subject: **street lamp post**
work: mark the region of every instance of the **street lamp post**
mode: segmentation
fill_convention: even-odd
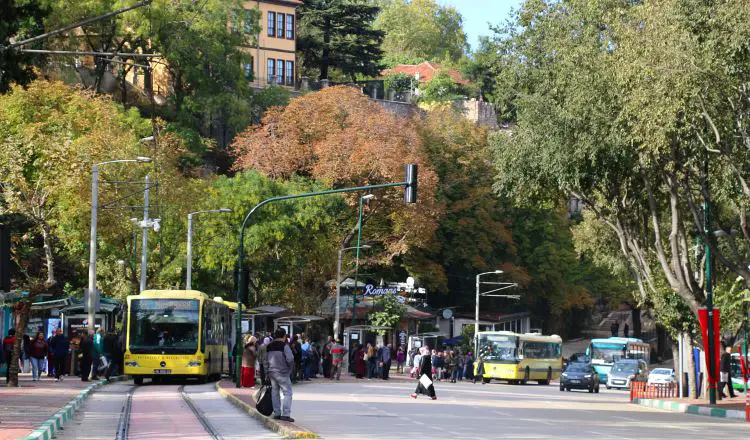
[[[474,334],[475,340],[479,332],[479,300],[480,296],[490,296],[510,298],[517,299],[521,297],[518,295],[490,295],[493,293],[513,287],[517,287],[517,283],[497,282],[481,282],[480,280],[481,276],[491,274],[502,274],[503,270],[494,270],[496,271],[484,272],[476,275],[476,289],[475,312],[475,330]],[[490,284],[503,286],[480,294],[480,284]],[[475,345],[475,352],[477,351],[477,347]]]
[[[357,299],[358,277],[359,264],[360,246],[362,230],[363,205],[363,201],[367,200],[368,201],[376,197],[372,194],[367,194],[360,197],[359,202],[359,213],[357,227],[358,231],[356,251],[356,262],[354,284],[354,289],[352,313],[352,326],[354,326],[356,321],[356,308],[358,300]]]
[[[228,213],[233,211],[228,208],[218,208],[220,209],[205,210],[188,213],[187,217],[188,219],[187,244],[187,259],[186,290],[191,290],[192,284],[192,224],[193,216],[198,214],[205,213]]]
[[[333,328],[334,337],[338,337],[340,332],[340,293],[341,273],[343,252],[349,250],[358,248],[354,246],[352,247],[343,248],[338,251],[337,273],[336,286],[335,315],[334,321]],[[369,245],[364,245],[360,247],[367,249],[372,247]]]
[[[95,329],[96,299],[98,295],[96,288],[96,278],[97,242],[96,244],[97,232],[98,202],[98,187],[100,171],[99,170],[101,166],[116,163],[136,162],[137,163],[147,163],[151,161],[151,158],[145,157],[137,157],[134,159],[124,159],[108,161],[94,164],[92,168],[92,186],[91,209],[90,246],[90,254],[88,280],[88,286],[87,311],[88,327],[91,331]]]

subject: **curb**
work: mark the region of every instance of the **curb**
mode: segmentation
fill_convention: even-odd
[[[53,439],[57,432],[72,419],[77,409],[79,409],[87,397],[99,388],[107,383],[119,381],[127,379],[127,376],[118,376],[109,379],[109,381],[105,379],[93,383],[86,388],[82,390],[67,404],[46,421],[33,430],[31,434],[21,438],[21,440],[49,440]]]
[[[745,411],[739,410],[730,410],[719,408],[713,408],[697,405],[693,405],[671,401],[652,399],[645,399],[635,398],[633,403],[643,406],[665,410],[689,414],[716,417],[746,421]]]
[[[272,418],[264,416],[251,406],[239,398],[224,389],[216,381],[215,385],[217,392],[242,411],[246,412],[254,418],[262,422],[268,428],[280,434],[285,438],[294,439],[319,438],[318,434],[312,431],[301,429],[290,428],[278,422]]]

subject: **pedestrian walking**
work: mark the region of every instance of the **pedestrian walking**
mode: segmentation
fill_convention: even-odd
[[[6,372],[6,383],[8,383],[12,360],[12,356],[13,348],[15,344],[16,340],[16,331],[14,328],[10,328],[7,335],[3,340],[3,345],[2,350],[3,350],[7,365]]]
[[[62,377],[65,373],[64,365],[70,349],[70,342],[66,336],[63,333],[62,329],[58,328],[55,332],[55,336],[50,339],[49,345],[49,349],[53,356],[54,362],[55,376],[57,381],[61,381]]]
[[[296,383],[303,375],[302,365],[301,344],[299,340],[299,335],[293,335],[289,343],[294,359],[294,367],[291,373],[292,383]]]
[[[256,345],[257,339],[251,335],[246,335],[244,341],[241,370],[241,387],[255,387],[255,366],[257,355],[257,349]]]
[[[432,400],[436,400],[436,396],[433,381],[431,356],[428,347],[423,347],[421,351],[422,357],[421,355],[417,376],[418,383],[415,392],[411,394],[412,398],[416,399],[419,394],[428,395]],[[422,379],[423,375],[430,381],[429,385],[425,386]]]
[[[404,373],[404,367],[406,359],[406,353],[402,345],[399,345],[396,355],[396,359],[397,365],[396,371],[399,375]]]
[[[725,351],[720,358],[720,371],[719,394],[721,398],[727,398],[723,391],[725,384],[729,391],[729,398],[735,398],[736,396],[734,392],[731,374],[731,346],[726,346]]]
[[[40,331],[36,335],[35,339],[30,343],[29,358],[32,369],[32,381],[39,381],[41,378],[41,374],[44,369],[45,356],[47,355],[48,347],[44,337],[44,333]]]
[[[279,328],[274,333],[274,340],[267,346],[264,361],[264,368],[266,375],[264,382],[271,384],[272,390],[273,418],[283,420],[289,422],[295,422],[291,417],[292,397],[292,385],[290,377],[293,371],[295,360],[291,348],[286,342],[286,333],[283,328]]]
[[[105,371],[105,377],[108,381],[112,375],[116,376],[122,373],[124,358],[124,339],[122,334],[118,332],[112,333],[105,336],[105,355],[109,361],[109,364]]]
[[[420,353],[418,349],[416,353],[414,356],[412,361],[412,365],[413,365],[410,371],[410,376],[413,378],[417,377],[417,373],[418,373],[422,355]]]
[[[628,338],[629,336],[629,325],[626,323],[625,322],[623,329],[623,334],[625,338]]]
[[[344,356],[346,352],[345,348],[340,342],[340,338],[337,336],[335,340],[332,344],[330,348],[331,357],[332,369],[330,373],[330,379],[333,380],[333,379],[340,380],[341,371],[343,364]]]
[[[93,332],[90,334],[82,333],[80,339],[79,347],[80,351],[79,357],[80,361],[80,365],[79,367],[81,380],[85,382],[89,382],[89,377],[91,373],[94,349]]]
[[[483,376],[485,372],[483,359],[479,356],[477,356],[476,365],[476,371],[473,376],[473,383],[475,384],[477,380],[479,380],[484,384],[484,380]]]

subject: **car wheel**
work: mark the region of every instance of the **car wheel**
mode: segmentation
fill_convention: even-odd
[[[606,385],[606,389],[609,390],[612,388],[608,385]]]
[[[589,393],[593,393],[594,391],[594,390],[593,386],[589,388],[588,391]]]
[[[562,393],[563,392],[565,388],[562,386],[560,386],[559,389]]]
[[[566,387],[566,391],[569,392],[571,392],[571,388],[570,387]]]

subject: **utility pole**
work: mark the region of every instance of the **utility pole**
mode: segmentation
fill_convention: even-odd
[[[708,379],[709,403],[714,406],[717,400],[716,383],[715,358],[713,312],[712,270],[712,257],[709,244],[711,227],[710,201],[708,197],[708,183],[709,163],[707,154],[704,163],[704,208],[705,260],[705,287],[707,318],[707,333],[708,341],[706,342],[708,366]]]
[[[145,178],[144,201],[143,221],[142,222],[142,248],[140,282],[140,286],[139,293],[142,293],[146,288],[147,266],[148,235],[148,227],[146,223],[149,219],[149,203],[150,177],[148,174]]]

